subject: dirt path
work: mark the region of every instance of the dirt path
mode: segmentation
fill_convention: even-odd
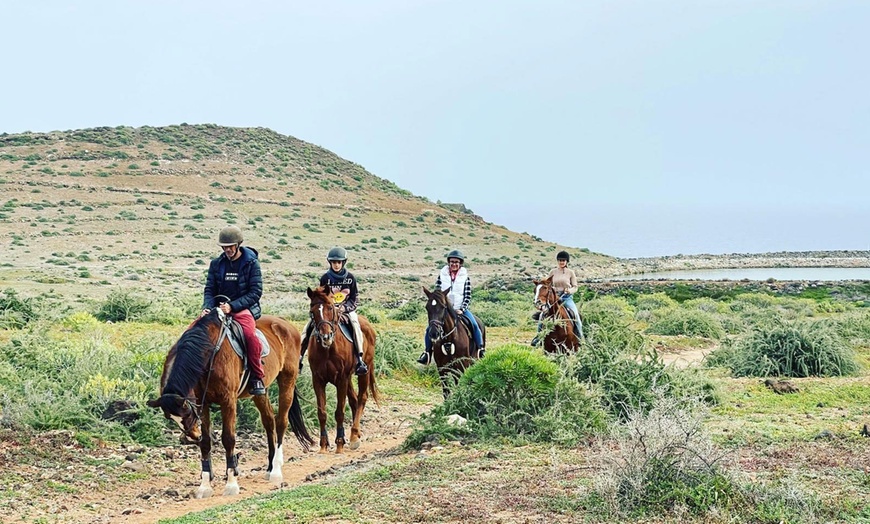
[[[194,499],[193,494],[199,484],[200,456],[197,446],[176,446],[149,448],[138,446],[86,449],[77,444],[71,433],[62,431],[42,433],[25,443],[16,440],[14,432],[0,433],[0,468],[14,468],[14,474],[0,483],[0,522],[128,523],[133,524],[149,523],[231,503],[278,489],[292,488],[330,474],[337,469],[358,466],[399,447],[411,430],[414,422],[428,407],[389,400],[378,407],[372,403],[367,406],[363,422],[363,439],[360,449],[339,454],[304,453],[291,434],[285,441],[284,485],[277,488],[265,480],[266,448],[265,438],[261,433],[239,434],[238,448],[241,453],[239,484],[242,492],[236,497],[223,497],[225,460],[219,443],[213,455],[213,466],[218,479],[211,483],[216,495],[207,499]]]

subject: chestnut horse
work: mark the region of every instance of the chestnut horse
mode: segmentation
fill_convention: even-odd
[[[535,291],[534,306],[540,313],[540,322],[553,323],[553,328],[543,336],[543,346],[545,351],[551,353],[564,353],[576,351],[580,344],[575,332],[574,322],[567,309],[561,302],[557,293],[552,285],[552,278],[548,277],[540,281],[536,280],[533,281],[536,286]]]
[[[429,291],[425,286],[423,291],[427,298],[426,308],[428,319],[427,331],[431,341],[434,360],[437,366],[442,386],[443,397],[447,398],[452,387],[465,370],[477,359],[477,352],[472,350],[474,346],[473,334],[464,325],[460,325],[459,315],[449,303],[446,294],[440,290]],[[486,340],[486,333],[484,324],[479,318],[475,316],[481,331],[482,338],[485,348]]]
[[[354,345],[339,330],[339,318],[334,301],[324,287],[313,289],[307,288],[307,294],[310,299],[310,314],[314,331],[308,342],[308,358],[317,404],[318,419],[320,428],[320,453],[328,453],[329,443],[326,425],[326,384],[333,384],[336,388],[336,409],[334,414],[336,425],[336,454],[343,453],[346,442],[344,429],[345,399],[350,407],[352,418],[350,441],[347,446],[353,451],[360,446],[360,424],[369,393],[375,401],[379,403],[379,395],[376,385],[374,359],[376,339],[375,331],[365,317],[358,316],[363,339],[363,359],[368,368],[368,373],[357,377],[357,391],[354,391],[352,377],[355,371],[356,358]]]
[[[246,391],[242,392],[243,363],[231,346],[228,336],[228,319],[219,308],[214,308],[191,325],[171,348],[164,363],[159,398],[147,402],[149,406],[162,409],[166,418],[174,420],[189,439],[198,442],[201,452],[201,483],[195,494],[197,499],[212,496],[211,480],[214,476],[211,465],[212,436],[209,405],[216,404],[220,407],[222,423],[221,440],[226,453],[227,481],[223,495],[239,494],[238,475],[238,455],[235,451],[236,436],[237,399],[250,396]],[[289,322],[278,317],[265,315],[257,320],[257,327],[265,336],[271,351],[264,359],[264,382],[267,387],[276,380],[279,388],[277,420],[268,395],[254,396],[253,400],[260,413],[268,443],[267,480],[280,487],[283,480],[283,440],[288,423],[299,442],[306,451],[314,441],[307,431],[296,392],[296,383],[299,372],[300,334]]]

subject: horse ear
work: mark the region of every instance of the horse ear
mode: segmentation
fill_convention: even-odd
[[[431,292],[425,287],[427,286],[422,286],[423,293],[427,296],[425,297],[431,297]]]
[[[306,290],[307,296],[310,298],[314,297],[313,296],[313,291],[309,286]]]
[[[149,400],[145,403],[150,407],[154,408],[158,408],[161,406],[160,399],[161,398]]]
[[[538,279],[533,279],[533,284],[536,286],[542,283],[540,282],[542,281],[536,280]]]

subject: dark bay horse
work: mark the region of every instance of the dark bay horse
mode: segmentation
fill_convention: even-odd
[[[308,358],[317,404],[318,419],[320,428],[320,453],[328,453],[329,441],[326,426],[326,384],[333,384],[336,388],[336,409],[334,415],[336,423],[336,453],[342,453],[346,442],[344,429],[345,401],[349,404],[352,416],[351,435],[348,446],[352,451],[360,446],[360,423],[369,394],[379,403],[379,394],[376,386],[374,360],[376,337],[375,331],[365,317],[358,316],[363,338],[363,359],[368,367],[368,373],[357,377],[357,391],[354,391],[352,379],[354,375],[356,359],[354,346],[339,330],[339,319],[334,301],[325,288],[320,287],[313,290],[308,287],[307,292],[310,302],[310,315],[315,330],[308,343]]]
[[[445,398],[449,395],[451,389],[461,375],[477,358],[477,351],[471,352],[474,345],[473,334],[460,323],[459,315],[448,302],[446,294],[440,290],[430,291],[424,286],[423,291],[427,298],[426,308],[428,319],[427,330],[431,341],[434,360],[437,366],[442,385],[442,391]],[[486,333],[484,323],[476,317],[485,347],[486,341]]]
[[[543,338],[545,351],[551,353],[566,353],[576,351],[579,346],[579,341],[576,335],[573,320],[567,309],[561,302],[557,293],[552,285],[552,278],[549,277],[539,281],[533,281],[536,286],[535,291],[534,306],[540,313],[540,321],[546,325],[543,329],[547,329],[547,324],[552,323],[553,327]]]
[[[218,307],[192,324],[172,347],[166,358],[161,378],[160,397],[147,402],[149,406],[162,409],[166,417],[176,422],[187,437],[199,443],[202,464],[201,483],[195,494],[197,499],[212,496],[211,480],[214,476],[211,465],[212,436],[209,405],[216,404],[220,407],[222,423],[221,440],[226,453],[227,481],[223,495],[235,495],[239,493],[238,476],[238,455],[235,451],[237,407],[237,399],[251,396],[245,391],[240,394],[243,369],[242,361],[232,348],[226,330],[226,316]],[[272,351],[264,358],[264,382],[267,387],[275,380],[279,385],[279,400],[277,419],[268,395],[254,396],[253,400],[260,413],[268,442],[267,480],[279,486],[283,480],[283,440],[288,423],[299,442],[306,451],[314,441],[307,431],[296,392],[296,383],[299,372],[300,346],[300,333],[288,322],[278,317],[265,315],[257,320],[257,327],[265,336]]]

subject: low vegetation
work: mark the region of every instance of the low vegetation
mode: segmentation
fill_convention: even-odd
[[[870,395],[866,364],[870,358],[870,314],[853,303],[817,305],[832,300],[748,294],[724,297],[687,297],[680,302],[666,295],[588,296],[581,303],[587,337],[575,355],[548,356],[523,344],[536,330],[529,317],[531,289],[498,290],[488,284],[475,291],[474,302],[509,325],[491,327],[490,352],[463,375],[449,397],[418,419],[399,456],[378,458],[370,470],[337,475],[332,481],[300,487],[178,520],[225,522],[271,522],[291,516],[300,523],[334,518],[364,522],[418,522],[423,507],[428,520],[480,520],[509,504],[518,515],[537,515],[552,522],[653,520],[699,522],[859,522],[870,517],[870,480],[860,467],[840,459],[867,445],[858,434]],[[56,295],[24,297],[9,289],[0,296],[8,322],[0,335],[0,397],[3,426],[25,434],[67,429],[88,447],[110,442],[133,442],[146,446],[171,444],[178,432],[143,401],[154,395],[165,352],[200,306],[194,296],[184,299],[155,298],[119,291],[92,302],[86,310],[66,308]],[[363,312],[375,321],[378,337],[376,368],[386,395],[412,399],[420,392],[440,390],[434,369],[416,366],[426,316],[418,299],[397,307],[367,301]],[[680,340],[701,341],[715,348],[703,367],[680,368],[666,364],[667,354],[659,349]],[[812,468],[826,486],[819,486],[801,462],[778,463],[775,470],[749,465],[782,454],[827,454]],[[774,376],[800,380],[801,395],[779,396],[764,388],[759,378]],[[243,430],[259,431],[259,422],[251,402],[242,402],[238,423]],[[447,507],[418,494],[430,491],[455,500]],[[311,428],[317,423],[310,397],[303,404]],[[310,394],[310,376],[304,372],[299,385],[304,398]]]

